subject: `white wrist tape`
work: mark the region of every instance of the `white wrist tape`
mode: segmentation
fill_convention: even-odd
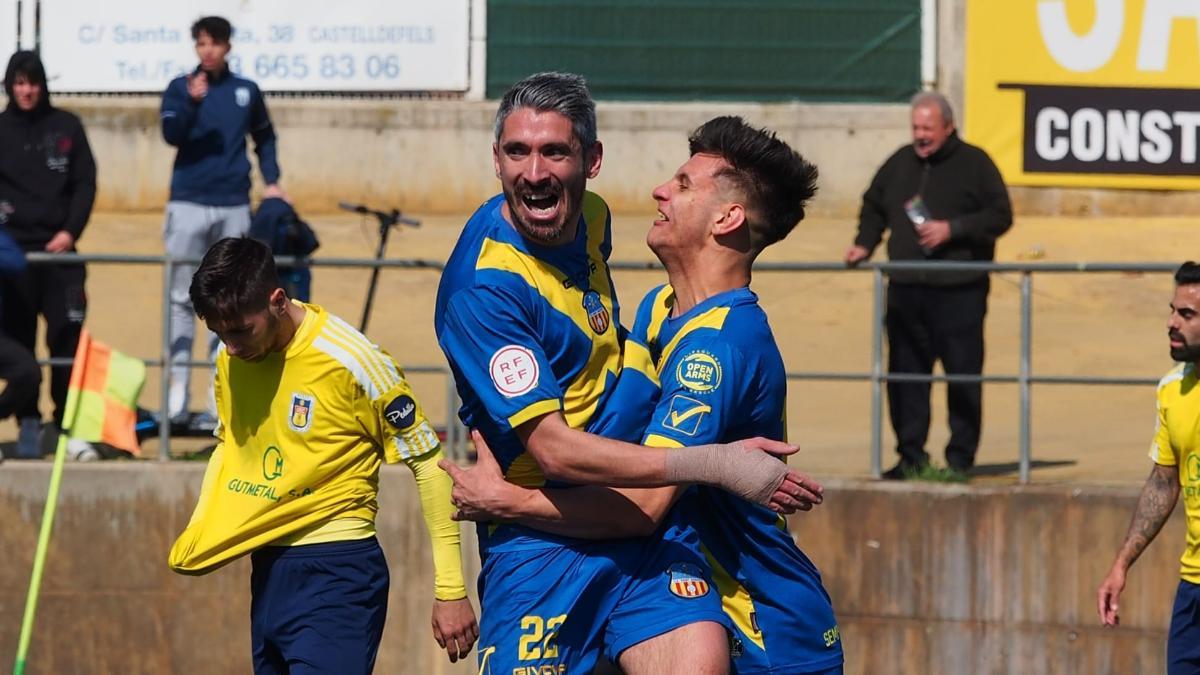
[[[696,483],[719,487],[748,501],[767,506],[771,497],[784,481],[789,470],[784,462],[765,452],[746,448],[740,442],[689,447],[671,451],[667,456],[666,471],[667,482],[671,484]]]

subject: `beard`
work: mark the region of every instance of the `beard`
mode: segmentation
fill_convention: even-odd
[[[1182,347],[1170,347],[1170,354],[1172,359],[1177,362],[1188,362],[1195,363],[1200,362],[1200,344],[1189,344],[1185,338],[1180,334],[1172,332],[1168,334],[1170,338],[1182,342]]]
[[[510,186],[504,186],[503,192],[513,224],[520,234],[536,243],[544,245],[554,245],[562,243],[561,239],[568,226],[578,219],[586,183],[581,176],[578,181],[569,179],[564,182],[552,179],[535,186],[522,181]],[[539,212],[549,212],[558,210],[552,219],[538,218]]]
[[[514,225],[521,235],[540,244],[546,245],[555,243],[562,235],[566,228],[566,218],[561,214],[555,220],[548,223],[542,222],[533,222],[525,216],[523,197],[515,195],[513,191],[505,190],[505,197]]]

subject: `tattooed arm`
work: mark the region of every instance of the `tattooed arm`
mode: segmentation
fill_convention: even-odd
[[[1137,507],[1125,539],[1107,576],[1098,590],[1098,611],[1104,625],[1114,626],[1119,624],[1118,599],[1124,587],[1127,571],[1158,533],[1171,514],[1176,504],[1180,490],[1178,467],[1155,464],[1138,500]]]

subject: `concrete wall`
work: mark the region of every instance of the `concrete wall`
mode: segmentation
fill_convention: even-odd
[[[1119,630],[1097,627],[1094,594],[1125,531],[1138,489],[1082,487],[995,488],[829,481],[826,505],[791,522],[800,544],[821,568],[839,615],[850,675],[882,672],[918,675],[1084,675],[1162,672],[1165,635],[1184,535],[1180,511],[1129,576]],[[167,571],[165,553],[190,514],[203,468],[198,464],[117,463],[98,466],[68,466],[31,649],[29,673],[224,673],[248,671],[248,564],[244,560],[204,578],[183,578]],[[451,668],[437,652],[428,629],[431,568],[412,481],[404,468],[383,472],[379,530],[393,572],[389,616],[377,673],[469,673],[469,666]],[[50,465],[9,462],[0,469],[0,618],[0,664],[12,661]],[[468,552],[468,566],[476,569],[476,554]]]
[[[185,577],[169,572],[165,562],[169,547],[190,516],[203,471],[201,463],[149,464],[122,463],[99,466],[71,466],[65,471],[52,544],[49,551],[27,674],[224,674],[249,672],[249,562],[245,559],[202,578]],[[392,571],[388,618],[376,673],[474,674],[473,658],[452,668],[432,640],[429,624],[432,595],[432,566],[411,472],[401,467],[383,472],[378,529]],[[9,462],[0,469],[0,665],[12,663],[51,465]],[[468,535],[471,575],[477,567],[473,533]]]
[[[1105,630],[1097,624],[1095,591],[1108,569],[1133,512],[1138,488],[1102,488],[1078,486],[1014,488],[842,482],[831,485],[829,501],[816,514],[791,520],[799,542],[821,568],[838,613],[847,652],[847,673],[1014,675],[1062,675],[1155,673],[1164,671],[1165,630],[1178,577],[1178,556],[1184,543],[1181,508],[1131,572],[1121,605],[1122,627]]]
[[[464,213],[498,190],[490,158],[491,124],[496,104],[491,101],[330,99],[270,99],[269,105],[280,137],[280,158],[285,186],[303,212],[333,211],[338,201],[358,201],[426,213]],[[905,105],[869,105],[714,103],[601,103],[599,107],[600,137],[606,148],[605,165],[593,186],[619,211],[653,211],[650,189],[667,178],[686,157],[686,133],[715,114],[740,114],[756,124],[773,128],[821,168],[821,190],[812,207],[815,215],[855,218],[863,191],[882,160],[910,138]],[[82,115],[100,166],[99,210],[161,210],[167,197],[173,150],[160,139],[157,97],[58,97],[55,102]],[[1016,187],[1012,192],[1018,213],[1034,215],[1173,215],[1200,209],[1200,193]],[[947,94],[961,116],[963,110],[966,12],[964,0],[938,0],[938,88]]]
[[[492,125],[496,102],[429,100],[305,100],[273,98],[268,103],[277,130],[284,185],[303,211],[333,211],[338,201],[359,201],[417,212],[468,212],[499,189],[491,159]],[[653,211],[651,188],[670,177],[687,156],[686,133],[713,116],[732,113],[773,129],[818,165],[822,171],[821,192],[814,209],[827,215],[856,213],[860,196],[878,164],[907,138],[907,115],[904,106],[694,103],[674,104],[601,103],[598,122],[606,156],[599,178],[591,184],[617,210]],[[174,151],[160,139],[156,98],[98,98],[62,96],[55,101],[83,117],[99,166],[99,210],[161,210],[167,198]]]

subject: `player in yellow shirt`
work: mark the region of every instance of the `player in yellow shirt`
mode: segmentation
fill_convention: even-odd
[[[1172,301],[1168,330],[1171,358],[1182,363],[1160,380],[1157,392],[1157,425],[1150,452],[1154,465],[1140,495],[1132,522],[1111,569],[1098,590],[1098,610],[1103,623],[1111,627],[1119,624],[1118,603],[1129,568],[1158,533],[1175,507],[1179,494],[1183,491],[1187,525],[1186,545],[1181,560],[1181,579],[1176,595],[1167,646],[1167,674],[1175,675],[1200,673],[1200,568],[1200,435],[1197,431],[1200,420],[1200,390],[1197,369],[1200,365],[1200,265],[1190,261],[1182,264],[1175,274],[1176,287]]]
[[[217,357],[215,391],[219,423],[214,433],[219,441],[206,470],[197,506],[189,523],[172,548],[168,562],[176,573],[204,575],[249,552],[252,560],[251,629],[255,673],[370,673],[384,626],[389,581],[387,563],[374,535],[380,464],[403,462],[414,472],[432,542],[435,571],[433,633],[454,662],[468,653],[479,633],[462,574],[458,523],[451,522],[450,479],[436,464],[442,455],[438,439],[396,362],[356,330],[318,306],[291,301],[280,286],[270,249],[249,238],[226,238],[207,252],[191,283],[190,295],[198,315],[224,344]]]

